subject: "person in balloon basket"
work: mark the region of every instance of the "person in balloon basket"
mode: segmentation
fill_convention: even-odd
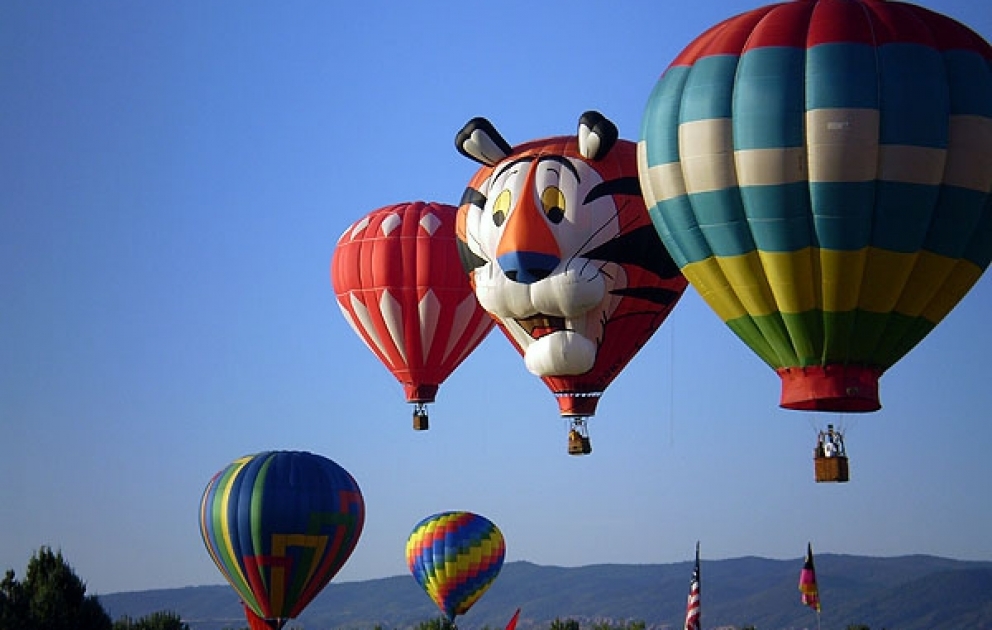
[[[829,424],[827,430],[819,432],[817,450],[817,456],[830,458],[844,456],[843,435],[838,431],[836,431],[833,425]]]

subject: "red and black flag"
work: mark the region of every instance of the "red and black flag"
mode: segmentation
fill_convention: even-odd
[[[799,589],[801,593],[801,602],[820,613],[820,602],[811,545],[809,542],[804,563],[799,580]]]

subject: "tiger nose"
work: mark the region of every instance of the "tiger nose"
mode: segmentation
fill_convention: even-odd
[[[523,193],[508,218],[495,253],[498,263],[509,280],[526,284],[535,283],[549,276],[556,268],[561,260],[561,252],[556,238],[549,226],[540,205],[535,178],[536,169],[532,169],[527,173],[522,189]]]
[[[546,253],[527,251],[513,251],[498,257],[497,261],[509,280],[525,284],[535,283],[549,276],[560,263],[560,257]]]

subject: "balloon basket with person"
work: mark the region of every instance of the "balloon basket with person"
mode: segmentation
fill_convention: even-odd
[[[331,261],[331,281],[337,302],[345,321],[402,386],[406,401],[413,405],[413,430],[429,430],[427,404],[434,403],[440,386],[490,333],[496,324],[478,303],[468,278],[464,275],[458,251],[455,224],[458,209],[454,206],[431,201],[410,201],[381,207],[356,220],[338,239]]]
[[[568,453],[571,455],[587,455],[592,452],[590,439],[588,433],[588,429],[587,422],[585,417],[574,417],[569,420],[570,427],[568,434]]]
[[[468,121],[456,135],[455,144],[460,154],[482,165],[469,182],[458,210],[457,234],[463,267],[480,303],[521,356],[528,371],[543,381],[558,401],[560,416],[572,420],[568,452],[574,456],[591,453],[586,424],[595,414],[597,402],[614,379],[660,327],[683,294],[688,283],[663,244],[647,212],[638,178],[636,143],[620,138],[617,126],[598,111],[589,110],[579,115],[575,132],[510,144],[487,118],[477,117]]]
[[[414,403],[413,415],[412,416],[414,430],[420,431],[429,429],[429,418],[427,408],[425,403]]]
[[[826,430],[819,431],[817,438],[817,444],[814,450],[814,467],[815,479],[816,483],[831,482],[849,482],[849,468],[843,433],[835,428],[833,424],[828,424]]]

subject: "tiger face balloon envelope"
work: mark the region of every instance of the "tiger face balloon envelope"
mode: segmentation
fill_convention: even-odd
[[[472,119],[456,136],[456,147],[464,155],[484,164],[471,180],[459,205],[456,229],[462,259],[479,301],[522,355],[529,371],[542,378],[557,397],[562,416],[592,416],[601,393],[663,322],[688,285],[655,232],[639,189],[635,143],[619,139],[615,125],[596,112],[587,112],[580,118],[578,134],[535,140],[511,147],[485,118]]]

